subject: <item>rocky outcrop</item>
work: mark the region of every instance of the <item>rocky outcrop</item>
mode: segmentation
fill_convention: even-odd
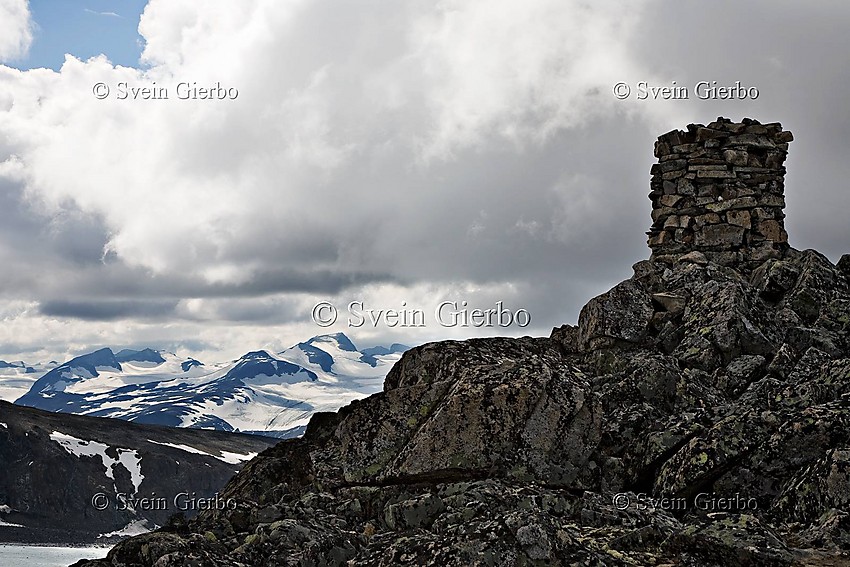
[[[238,509],[206,511],[191,523],[125,541],[93,566],[374,565],[837,565],[850,563],[850,486],[850,282],[847,255],[835,266],[820,253],[770,245],[772,252],[754,267],[755,256],[739,246],[733,260],[697,245],[667,250],[635,265],[633,277],[587,303],[576,326],[557,327],[549,338],[487,339],[427,344],[408,351],[388,375],[383,392],[333,413],[315,415],[303,438],[283,442],[251,461],[230,483],[223,494],[239,501]],[[749,125],[719,121],[725,131],[747,134]]]

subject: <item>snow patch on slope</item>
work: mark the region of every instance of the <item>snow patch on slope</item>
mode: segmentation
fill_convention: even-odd
[[[54,430],[50,435],[50,439],[56,442],[65,449],[68,453],[77,457],[99,457],[106,471],[105,475],[115,483],[114,471],[117,466],[122,466],[130,474],[135,493],[137,493],[144,477],[141,471],[141,459],[136,450],[123,448],[114,448],[119,457],[114,458],[107,454],[108,445],[95,441],[83,440]]]
[[[259,453],[251,452],[243,454],[221,450],[218,456],[187,445],[162,442],[157,442],[149,439],[146,441],[162,446],[166,446],[191,453],[203,455],[218,459],[228,464],[236,464],[253,459]]]
[[[147,520],[143,519],[132,521],[120,530],[97,535],[98,538],[124,537],[131,537],[147,533],[158,527],[158,526],[149,527]]]
[[[147,439],[148,442],[159,445],[173,448],[181,450],[190,453],[211,456],[213,456],[209,453],[184,444],[176,444],[164,442],[159,442]]]
[[[10,523],[0,520],[0,527],[9,527],[20,528],[24,528],[25,526],[20,524]]]
[[[224,462],[230,464],[238,464],[242,462],[248,461],[252,459],[259,454],[255,452],[250,452],[245,454],[241,454],[222,450],[220,451],[221,457],[216,457]]]

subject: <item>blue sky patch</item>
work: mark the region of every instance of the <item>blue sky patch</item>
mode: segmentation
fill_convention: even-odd
[[[28,56],[22,61],[16,62],[15,66],[22,69],[45,67],[57,70],[63,65],[66,52],[84,60],[103,53],[113,64],[138,68],[144,40],[138,33],[139,19],[148,0],[66,0],[59,2],[48,0],[30,0],[30,9],[35,26],[34,37]]]

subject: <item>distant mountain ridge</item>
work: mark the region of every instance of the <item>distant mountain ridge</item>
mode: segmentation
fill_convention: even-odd
[[[4,360],[0,360],[0,400],[12,402],[28,392],[36,380],[58,364],[52,361],[48,363],[38,363],[19,361],[8,362]]]
[[[193,358],[182,359],[173,354],[150,349],[114,351],[107,347],[76,357],[46,372],[26,393],[16,400],[15,404],[58,412],[117,418],[146,424],[246,432],[283,438],[300,435],[312,414],[318,411],[333,411],[350,402],[381,390],[386,373],[408,347],[397,343],[389,347],[374,347],[360,351],[344,333],[317,336],[276,354],[263,350],[248,352],[237,360],[208,366]]]
[[[5,369],[18,368],[22,369],[28,373],[34,373],[35,369],[31,366],[27,366],[23,361],[7,362],[3,360],[0,360],[0,369]]]

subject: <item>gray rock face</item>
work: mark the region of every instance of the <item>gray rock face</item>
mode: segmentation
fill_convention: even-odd
[[[324,482],[369,483],[408,482],[444,475],[448,478],[473,478],[540,479],[550,484],[568,486],[575,480],[600,437],[601,401],[593,394],[587,377],[564,359],[548,339],[493,339],[429,344],[412,350],[388,375],[383,394],[354,403],[340,412],[333,439],[312,456],[320,476],[334,470]],[[547,435],[553,426],[561,432],[557,437]]]
[[[428,344],[408,351],[388,375],[383,392],[330,414],[316,414],[302,439],[285,441],[250,462],[229,484],[223,495],[239,500],[238,509],[206,511],[182,531],[159,532],[125,541],[94,565],[387,565],[837,565],[850,563],[850,282],[845,263],[838,267],[816,252],[783,248],[779,256],[733,261],[719,250],[686,249],[674,258],[662,255],[635,265],[633,277],[591,301],[583,308],[577,325],[555,328],[550,338],[486,339]],[[703,163],[685,190],[699,196],[702,179],[720,180],[730,166],[751,169],[781,167],[777,146],[791,139],[776,126],[726,123],[665,136],[666,144],[688,155],[713,142],[722,163]],[[731,208],[716,214],[737,231],[751,231],[759,215],[728,215]],[[681,225],[683,199],[665,199]],[[661,186],[667,196],[681,196],[679,183]],[[661,176],[681,171],[681,163],[657,169]],[[739,142],[723,145],[734,134]]]
[[[579,342],[582,349],[613,345],[620,341],[637,344],[643,341],[647,334],[649,322],[654,312],[649,295],[632,281],[628,280],[619,284],[609,291],[591,300],[581,311],[579,318]]]

